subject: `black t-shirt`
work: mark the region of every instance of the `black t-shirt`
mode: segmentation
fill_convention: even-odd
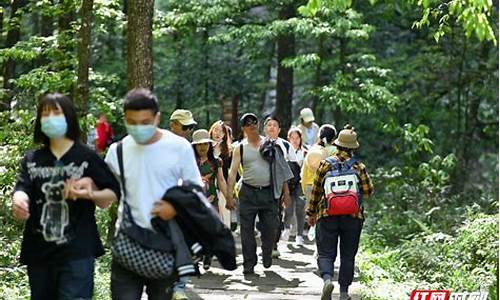
[[[97,257],[104,254],[104,249],[98,233],[94,212],[96,207],[93,201],[84,199],[70,200],[64,199],[64,181],[71,177],[78,179],[84,177],[91,177],[99,189],[109,188],[120,198],[120,188],[118,182],[105,163],[94,151],[79,143],[75,143],[58,161],[48,147],[27,152],[22,161],[20,174],[14,191],[23,191],[28,194],[30,201],[29,208],[30,216],[25,225],[20,260],[22,264],[34,264],[38,262],[51,263],[59,263],[70,260],[88,257]]]

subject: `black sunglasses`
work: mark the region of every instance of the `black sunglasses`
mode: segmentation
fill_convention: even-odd
[[[191,125],[182,125],[182,130],[185,131],[189,131],[193,130],[195,126],[194,124],[189,124]]]
[[[249,118],[245,120],[244,125],[245,126],[256,125],[258,124],[258,120],[257,119]]]

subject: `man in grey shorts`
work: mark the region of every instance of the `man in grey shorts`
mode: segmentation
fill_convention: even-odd
[[[279,224],[278,210],[278,206],[273,194],[269,162],[262,157],[259,151],[260,146],[264,139],[259,133],[259,120],[254,114],[248,113],[242,116],[240,120],[241,126],[246,138],[241,141],[240,146],[235,148],[228,178],[228,190],[233,190],[235,183],[237,173],[241,163],[243,167],[243,172],[242,176],[243,182],[239,195],[240,203],[240,211],[241,241],[242,245],[244,274],[253,274],[255,266],[257,262],[255,231],[255,219],[258,214],[263,229],[261,233],[262,249],[262,261],[264,268],[269,268],[272,264],[272,251]],[[225,204],[228,209],[234,209],[235,202],[230,192]]]

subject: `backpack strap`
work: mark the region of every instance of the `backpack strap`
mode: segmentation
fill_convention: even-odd
[[[243,144],[241,141],[239,145],[240,151],[240,163],[242,167],[243,165],[243,147],[244,149]]]
[[[120,140],[117,144],[117,156],[120,174],[120,179],[122,184],[124,196],[123,200],[124,199],[126,199],[126,193],[125,178],[124,174],[123,157],[123,144]]]
[[[335,159],[333,157],[329,157],[325,159],[331,166],[331,169],[338,169],[336,170],[340,171],[341,166],[339,162]]]
[[[354,166],[354,164],[358,163],[360,161],[357,159],[358,158],[354,156],[352,157],[347,161],[343,163],[345,172],[346,171],[350,169]]]
[[[284,144],[286,149],[287,153],[288,154],[290,147],[290,143],[289,142],[285,140],[283,144]]]

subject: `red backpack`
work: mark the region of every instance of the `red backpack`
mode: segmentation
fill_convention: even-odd
[[[329,216],[342,215],[348,215],[357,214],[360,210],[362,197],[359,188],[360,179],[358,173],[353,169],[353,165],[359,161],[354,157],[347,161],[343,162],[339,162],[334,157],[330,157],[325,160],[331,165],[331,169],[325,174],[324,181],[325,207]]]

